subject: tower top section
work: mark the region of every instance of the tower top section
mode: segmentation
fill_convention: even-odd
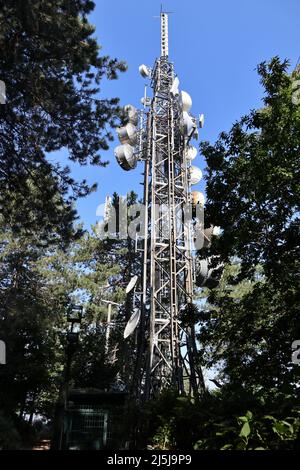
[[[161,22],[161,56],[164,57],[168,57],[169,53],[168,38],[168,14],[164,12],[161,12],[160,16]]]

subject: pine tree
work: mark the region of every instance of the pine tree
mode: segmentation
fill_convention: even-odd
[[[77,182],[71,177],[69,170],[47,158],[48,154],[65,148],[71,160],[84,164],[104,165],[100,155],[102,150],[106,150],[113,137],[108,126],[115,127],[119,114],[118,99],[100,99],[98,93],[101,80],[105,77],[112,79],[117,78],[117,72],[125,70],[124,63],[99,54],[100,46],[94,36],[94,27],[88,22],[88,15],[95,7],[94,1],[86,0],[52,0],[47,2],[40,0],[6,0],[0,2],[0,42],[1,56],[0,60],[1,80],[6,84],[7,103],[0,106],[0,207],[5,219],[9,221],[12,227],[22,225],[28,232],[49,226],[58,231],[65,240],[70,234],[66,227],[75,215],[72,204],[76,197],[85,195],[95,188],[87,185],[85,181]]]

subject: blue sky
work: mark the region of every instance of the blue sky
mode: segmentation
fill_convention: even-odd
[[[165,11],[172,11],[169,20],[169,44],[170,58],[180,79],[180,87],[192,96],[193,104],[191,111],[196,117],[200,112],[205,114],[205,127],[200,133],[200,140],[215,141],[221,131],[230,129],[233,122],[253,108],[260,106],[263,93],[255,69],[257,64],[276,55],[290,60],[293,69],[300,55],[300,0],[166,0],[163,4]],[[138,66],[143,63],[152,66],[160,51],[160,30],[159,19],[153,18],[160,13],[161,0],[96,0],[96,8],[90,18],[91,23],[95,25],[98,41],[102,46],[102,53],[124,60],[128,63],[128,71],[120,76],[119,80],[102,82],[100,97],[119,97],[122,105],[130,103],[139,108],[146,81],[138,74]],[[78,179],[86,178],[90,183],[98,182],[98,191],[86,198],[78,201],[77,205],[78,213],[87,228],[98,219],[96,212],[97,206],[105,201],[105,196],[116,191],[122,195],[132,189],[139,193],[142,189],[141,163],[133,172],[124,172],[115,161],[113,151],[118,141],[111,144],[110,150],[103,153],[103,159],[112,162],[105,168],[71,165],[73,174]],[[206,164],[199,154],[193,163],[204,170]],[[195,189],[205,191],[205,183],[203,179]]]

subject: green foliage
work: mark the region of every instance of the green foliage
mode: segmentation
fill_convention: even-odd
[[[6,343],[7,351],[7,363],[5,367],[1,367],[0,372],[1,387],[0,392],[0,407],[10,413],[17,411],[31,413],[31,406],[34,401],[34,409],[38,412],[39,406],[36,400],[39,393],[51,390],[55,397],[55,387],[53,383],[60,371],[61,351],[59,347],[60,334],[57,329],[61,322],[61,318],[66,300],[66,294],[55,290],[55,284],[47,285],[44,277],[38,266],[45,253],[45,249],[38,248],[32,244],[31,237],[13,238],[9,232],[3,232],[0,238],[0,258],[1,262],[0,279],[0,297],[1,301],[0,314],[1,324],[0,335]]]
[[[195,402],[187,397],[178,397],[173,391],[165,391],[157,399],[146,404],[136,412],[135,422],[140,428],[139,438],[137,439],[139,448],[149,447],[168,450],[172,449],[219,450],[294,450],[299,449],[300,417],[299,407],[294,407],[290,398],[286,397],[283,401],[281,396],[277,402],[269,406],[260,398],[249,394],[241,389],[233,395],[231,390],[225,387],[221,391],[204,395],[200,401]],[[273,415],[265,414],[266,409],[273,410]],[[249,411],[250,406],[253,411]]]
[[[158,428],[156,433],[154,437],[153,438],[154,448],[158,448],[160,450],[170,450],[174,444],[172,441],[172,422],[163,425]]]
[[[215,251],[225,259],[236,255],[241,261],[242,268],[241,276],[253,274],[256,265],[261,264],[264,272],[279,287],[285,289],[289,284],[293,286],[299,281],[295,275],[299,267],[299,246],[297,242],[299,234],[299,202],[300,198],[299,171],[300,108],[293,98],[293,83],[299,76],[299,71],[292,76],[287,73],[287,62],[281,62],[277,57],[269,63],[263,63],[258,68],[262,84],[265,89],[264,108],[253,111],[233,125],[229,133],[223,132],[217,142],[213,145],[202,143],[202,150],[207,162],[207,189],[208,203],[206,207],[207,222],[218,223],[224,230],[222,238],[214,244]]]
[[[147,446],[158,449],[192,449],[193,443],[197,441],[200,415],[194,402],[185,397],[178,397],[176,393],[172,390],[164,390],[159,397],[144,404],[137,410],[132,410],[130,415],[131,417],[131,427],[136,427],[139,431],[136,440],[138,448],[144,448]]]
[[[269,415],[261,416],[255,416],[249,411],[243,416],[236,417],[235,422],[229,423],[227,422],[215,423],[215,427],[218,429],[215,433],[214,445],[216,449],[221,450],[278,450],[282,449],[289,450],[294,450],[299,448],[300,410],[292,410],[293,416],[286,417],[285,419],[279,419]],[[202,450],[211,448],[211,440],[205,438],[195,443],[195,449]]]
[[[207,188],[208,202],[206,208],[207,223],[219,224],[224,231],[222,236],[214,241],[210,249],[210,254],[218,254],[228,265],[219,288],[206,292],[208,303],[204,306],[199,337],[202,347],[202,357],[206,366],[220,369],[219,378],[221,382],[230,384],[233,392],[241,386],[251,393],[260,393],[267,400],[272,400],[280,394],[293,396],[296,404],[299,394],[300,368],[291,363],[291,343],[300,337],[300,331],[298,318],[300,281],[299,274],[300,249],[299,244],[300,159],[299,155],[300,137],[300,107],[293,99],[293,81],[299,78],[299,69],[292,76],[287,73],[287,63],[275,58],[268,63],[261,64],[258,69],[265,92],[263,109],[254,110],[237,122],[228,133],[222,133],[214,146],[207,143],[202,144],[202,151],[207,161]]]
[[[103,99],[99,96],[102,79],[114,79],[127,68],[124,63],[99,54],[101,47],[94,36],[94,27],[88,22],[88,16],[94,9],[95,3],[88,0],[13,1],[1,2],[0,22],[1,79],[6,84],[7,102],[0,107],[0,255],[0,337],[5,341],[7,349],[7,365],[0,368],[0,409],[5,409],[7,416],[19,417],[19,426],[26,427],[25,418],[31,421],[35,413],[50,418],[62,385],[66,343],[66,311],[72,301],[84,302],[87,296],[87,315],[83,328],[82,353],[93,343],[98,346],[91,351],[95,354],[91,375],[95,384],[103,372],[98,363],[106,359],[101,355],[96,355],[103,346],[103,330],[99,346],[99,326],[96,326],[93,337],[88,327],[90,321],[103,321],[105,310],[98,300],[100,293],[99,286],[107,283],[109,276],[116,276],[118,268],[104,256],[105,248],[96,238],[83,233],[82,227],[75,227],[76,212],[73,206],[76,198],[85,196],[95,189],[95,185],[89,187],[85,181],[77,182],[71,176],[69,168],[55,162],[52,153],[56,152],[57,162],[60,157],[59,151],[66,153],[69,159],[80,164],[106,165],[101,156],[113,138],[110,129],[117,125],[122,115],[117,98]],[[89,369],[82,355],[81,370],[77,380],[85,385]],[[121,295],[119,289],[114,298]]]
[[[98,95],[102,78],[115,79],[118,71],[126,70],[124,63],[99,54],[100,47],[94,36],[94,28],[89,22],[87,16],[95,8],[95,3],[88,0],[52,0],[46,2],[42,0],[7,1],[1,3],[0,61],[1,79],[6,85],[7,103],[0,107],[0,129],[1,133],[0,156],[0,203],[3,219],[14,231],[41,232],[47,242],[54,230],[66,242],[72,235],[72,225],[75,215],[73,204],[75,198],[83,196],[94,190],[96,186],[88,187],[86,181],[76,182],[71,176],[68,167],[64,168],[46,156],[50,153],[64,149],[71,160],[84,164],[104,165],[99,152],[108,149],[109,142],[114,138],[108,128],[116,126],[120,113],[117,99],[100,99]]]

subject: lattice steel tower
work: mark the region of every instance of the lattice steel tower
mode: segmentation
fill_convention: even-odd
[[[168,40],[168,14],[161,11],[161,54],[151,69],[143,65],[139,69],[143,77],[149,79],[153,92],[152,99],[145,95],[143,101],[144,109],[137,114],[132,106],[127,107],[129,123],[118,131],[121,144],[116,150],[115,154],[120,165],[127,170],[134,168],[137,160],[144,160],[144,204],[146,208],[141,232],[137,240],[137,245],[141,251],[141,276],[135,287],[134,301],[136,309],[131,321],[134,325],[139,322],[136,338],[136,362],[133,377],[133,391],[136,396],[147,399],[155,395],[164,388],[173,387],[179,394],[188,393],[197,396],[204,390],[204,384],[201,369],[198,364],[194,324],[182,321],[182,316],[187,314],[192,310],[193,300],[194,261],[192,248],[195,221],[191,218],[193,204],[201,202],[201,193],[191,190],[191,185],[198,183],[201,177],[201,171],[190,164],[198,152],[190,143],[192,138],[197,138],[197,122],[189,113],[191,99],[187,93],[179,91],[179,80],[175,74],[173,64],[169,61]],[[200,128],[204,120],[200,117]],[[133,127],[138,124],[139,116],[139,129]]]

